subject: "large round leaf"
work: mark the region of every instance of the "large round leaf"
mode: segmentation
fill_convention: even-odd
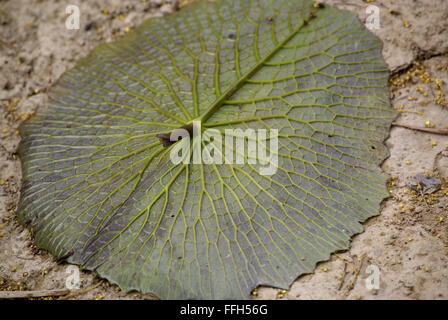
[[[24,176],[18,219],[33,226],[36,244],[59,257],[68,256],[68,261],[96,271],[125,290],[151,292],[163,298],[248,298],[252,288],[264,284],[286,289],[299,274],[311,272],[317,262],[328,258],[333,251],[347,248],[351,236],[362,231],[361,222],[378,213],[380,203],[386,195],[385,178],[377,165],[388,155],[383,143],[394,114],[390,109],[387,86],[388,71],[381,58],[381,42],[363,27],[353,14],[328,7],[322,8],[306,0],[203,1],[197,2],[166,18],[151,19],[118,42],[100,45],[73,69],[65,73],[53,90],[48,108],[23,126],[21,148]],[[170,150],[180,142],[167,146],[158,138],[194,121],[200,121],[203,129],[278,129],[278,171],[273,175],[262,175],[255,164],[174,164],[170,159]]]

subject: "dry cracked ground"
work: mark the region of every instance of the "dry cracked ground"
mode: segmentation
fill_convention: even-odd
[[[372,30],[384,41],[383,54],[391,73],[390,90],[392,105],[399,113],[386,144],[390,151],[390,156],[383,164],[382,169],[391,176],[388,184],[390,198],[384,201],[380,215],[365,222],[365,232],[354,237],[349,250],[332,255],[330,261],[319,264],[313,273],[298,278],[287,292],[262,286],[253,292],[253,299],[448,299],[448,134],[448,105],[445,99],[448,92],[448,2],[437,0],[400,0],[394,1],[328,0],[324,2],[356,13],[361,21],[366,21],[368,5],[375,5],[379,10],[379,29]],[[64,288],[73,271],[66,264],[57,264],[53,256],[36,248],[33,244],[30,232],[17,223],[15,217],[21,183],[21,164],[16,154],[20,139],[16,128],[46,102],[48,89],[60,76],[99,43],[113,40],[127,33],[147,18],[169,14],[183,5],[186,1],[132,0],[64,1],[11,0],[0,2],[0,261],[0,292],[23,290],[48,290]],[[59,298],[70,299],[154,299],[154,296],[135,293],[124,294],[116,287],[90,273],[81,271],[81,288]],[[409,186],[410,179],[419,172],[436,177],[442,181],[441,190],[431,194],[425,194],[419,189],[413,191]],[[81,13],[81,27],[78,31],[65,29],[66,6],[70,4],[78,5]],[[380,281],[378,290],[367,285],[373,277]]]

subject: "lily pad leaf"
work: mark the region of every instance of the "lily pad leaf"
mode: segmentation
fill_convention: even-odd
[[[214,1],[200,0],[169,16],[150,19],[119,41],[101,45],[64,75],[52,89],[48,106],[23,126],[20,153],[23,163],[23,188],[18,213],[19,220],[33,227],[36,245],[96,273],[127,291],[136,290],[168,299],[198,299],[249,298],[251,290],[261,284],[286,288],[301,274],[312,272],[317,262],[327,259],[332,252],[347,248],[351,236],[362,231],[361,222],[379,213],[379,204],[386,197],[385,176],[378,167],[388,154],[383,143],[395,114],[390,107],[387,83],[388,71],[382,59],[380,40],[364,28],[353,14],[304,0],[230,0]],[[192,142],[185,138],[171,144],[167,137],[178,128],[191,128],[195,122],[200,124],[202,133],[211,128],[220,133],[230,129],[277,130],[277,165],[274,175],[261,174],[253,160],[267,160],[245,154],[243,163],[213,163],[172,162],[172,149]],[[227,140],[210,140],[199,144],[234,150]]]

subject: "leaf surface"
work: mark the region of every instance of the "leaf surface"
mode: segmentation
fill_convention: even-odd
[[[361,222],[378,213],[380,202],[386,197],[385,176],[378,167],[387,155],[383,142],[395,113],[390,109],[387,85],[388,71],[381,57],[381,42],[363,27],[353,14],[328,7],[316,9],[311,1],[201,0],[167,17],[150,19],[120,41],[100,45],[74,68],[64,74],[51,93],[48,107],[23,126],[21,150],[24,174],[22,195],[18,213],[20,221],[31,223],[37,245],[60,257],[74,252],[67,260],[97,272],[126,291],[151,292],[162,298],[199,299],[248,298],[252,289],[259,285],[287,288],[300,274],[312,272],[317,262],[327,259],[332,252],[347,248],[351,236],[362,231]],[[189,124],[194,120],[200,121],[204,129],[278,129],[278,171],[272,176],[260,175],[258,164],[173,164],[169,153],[176,144],[165,147],[157,136]],[[234,148],[222,140],[223,148]]]

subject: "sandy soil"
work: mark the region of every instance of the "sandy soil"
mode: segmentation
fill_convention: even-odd
[[[0,133],[0,290],[43,290],[64,288],[73,273],[69,265],[58,264],[50,254],[39,250],[33,245],[31,233],[16,222],[15,212],[20,194],[21,178],[21,165],[16,153],[20,138],[17,131],[18,126],[47,102],[46,91],[61,75],[100,42],[113,40],[131,30],[146,18],[168,14],[178,6],[181,2],[157,0],[40,1],[32,0],[0,1]],[[350,250],[333,255],[330,261],[319,264],[314,273],[298,278],[287,292],[272,288],[259,288],[254,293],[254,298],[269,299],[448,299],[448,135],[435,134],[394,126],[386,143],[392,156],[383,163],[383,169],[391,178],[388,184],[391,197],[383,203],[381,214],[365,223],[365,232],[353,238]],[[354,0],[346,1],[326,0],[325,2],[357,13],[361,21],[366,21],[366,7],[372,3],[380,9],[380,28],[374,31],[384,42],[383,54],[392,74],[390,88],[393,107],[400,112],[396,123],[423,128],[448,129],[448,108],[444,94],[448,92],[448,4],[443,1],[426,0],[368,1]],[[153,299],[153,295],[125,294],[116,287],[96,277],[93,273],[80,271],[81,288],[72,295],[62,298],[89,299]],[[410,190],[408,183],[415,174],[424,172],[436,176],[443,181],[441,190],[431,195],[423,195]],[[79,30],[66,30],[65,25],[65,7],[70,4],[78,5],[80,9],[81,25]],[[369,289],[365,283],[378,270],[379,289]]]

